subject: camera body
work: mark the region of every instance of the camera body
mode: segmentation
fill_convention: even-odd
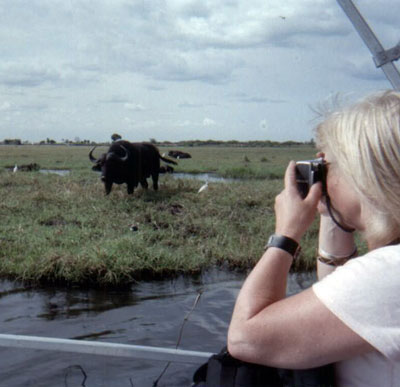
[[[299,191],[302,197],[305,198],[307,195],[311,186],[315,183],[321,181],[322,185],[323,193],[327,192],[326,191],[326,163],[323,158],[317,158],[317,159],[298,161],[296,163],[296,180]]]

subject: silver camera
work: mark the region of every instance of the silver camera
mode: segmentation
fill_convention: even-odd
[[[326,163],[323,158],[316,158],[318,159],[298,161],[296,163],[296,180],[299,191],[302,197],[305,198],[307,195],[311,186],[315,183],[320,181],[322,182],[323,192],[324,194],[326,191]]]

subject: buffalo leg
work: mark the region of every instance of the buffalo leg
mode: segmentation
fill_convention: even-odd
[[[111,182],[107,181],[104,182],[105,186],[105,191],[107,196],[108,195],[110,194],[113,183],[111,180]]]
[[[134,185],[133,183],[129,183],[128,181],[127,186],[127,190],[128,194],[133,194],[134,190]]]
[[[146,179],[145,178],[141,180],[140,183],[142,187],[142,188],[147,189],[148,187],[148,183]]]
[[[153,186],[154,190],[158,190],[158,177],[159,177],[158,173],[154,173],[153,175],[152,173]]]

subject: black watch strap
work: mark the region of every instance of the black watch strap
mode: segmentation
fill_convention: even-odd
[[[294,239],[281,235],[276,234],[272,234],[269,238],[269,239],[267,243],[266,248],[272,247],[276,247],[281,249],[287,252],[292,255],[295,260],[299,255],[301,251],[301,247]]]

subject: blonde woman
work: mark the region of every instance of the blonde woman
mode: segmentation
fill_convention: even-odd
[[[335,363],[337,386],[395,386],[400,384],[400,244],[400,118],[400,92],[386,91],[372,95],[349,107],[332,113],[316,128],[317,146],[325,162],[327,195],[323,195],[321,183],[314,184],[304,200],[296,187],[295,162],[290,162],[285,175],[285,189],[275,198],[276,234],[266,251],[246,280],[237,298],[228,335],[228,348],[232,356],[245,361],[282,368],[302,369]],[[286,279],[302,237],[320,211],[318,273],[320,280],[310,288],[296,295],[286,298]],[[369,250],[366,255],[357,257],[353,234],[354,229],[365,238]],[[329,197],[330,213],[325,207]]]

